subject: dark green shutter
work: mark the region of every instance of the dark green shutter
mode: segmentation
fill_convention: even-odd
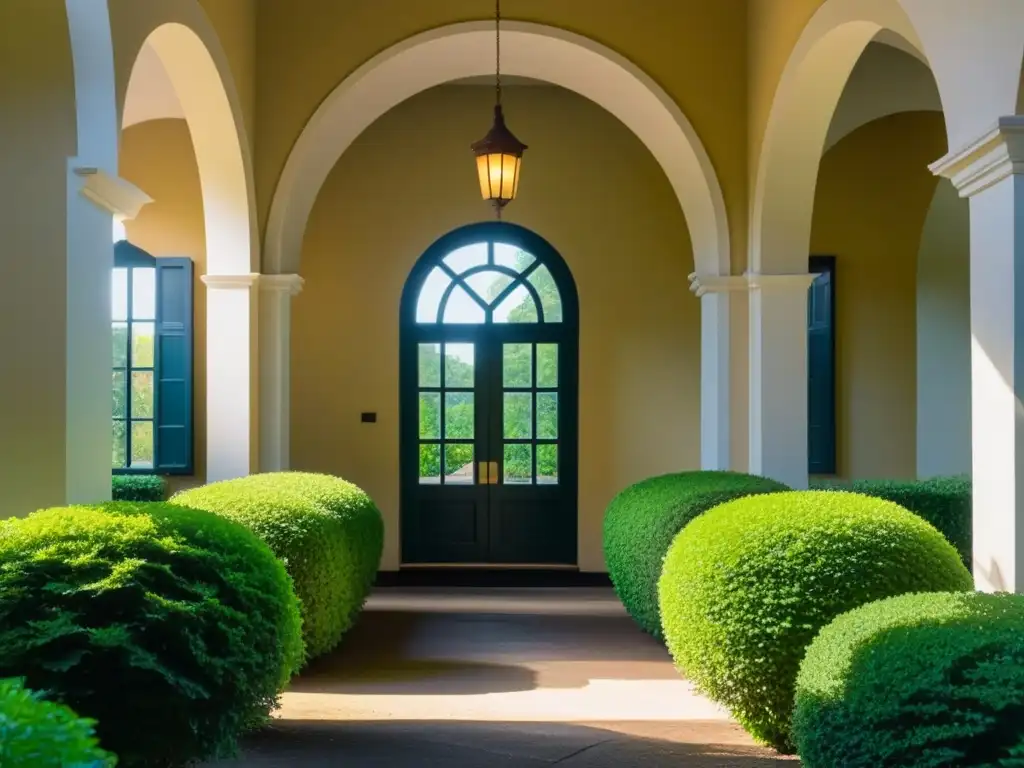
[[[191,474],[193,467],[192,392],[193,376],[193,265],[189,258],[160,258],[156,260],[157,319],[155,353],[156,383],[156,472],[170,474]]]
[[[835,308],[834,295],[835,257],[812,256],[810,260],[810,272],[817,275],[809,290],[808,319],[808,473],[814,475],[828,475],[836,473],[835,334]]]

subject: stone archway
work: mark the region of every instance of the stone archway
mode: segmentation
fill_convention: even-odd
[[[730,239],[724,200],[714,169],[697,133],[677,105],[649,76],[622,56],[588,38],[546,25],[508,21],[502,29],[502,68],[505,73],[550,82],[580,94],[607,110],[633,131],[660,164],[678,197],[692,240],[696,274],[710,278],[730,274]],[[265,242],[265,269],[297,289],[300,279],[283,276],[298,273],[304,232],[317,195],[331,169],[356,137],[392,107],[423,90],[454,80],[493,73],[493,24],[486,22],[467,22],[438,28],[409,38],[370,59],[333,90],[306,125],[287,160],[271,204]],[[729,467],[728,305],[711,295],[702,318],[702,463],[709,468]],[[265,467],[287,467],[288,373],[279,361],[287,361],[287,300],[267,303],[267,315],[260,320],[275,354],[261,376],[261,461]]]

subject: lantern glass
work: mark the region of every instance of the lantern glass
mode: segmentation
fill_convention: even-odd
[[[514,199],[517,194],[521,157],[512,154],[502,153],[491,153],[478,156],[477,165],[481,194],[484,200],[497,200],[506,202]]]

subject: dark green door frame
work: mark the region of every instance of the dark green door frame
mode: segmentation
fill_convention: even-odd
[[[526,228],[502,222],[485,222],[465,226],[438,239],[416,263],[407,280],[400,307],[400,408],[401,536],[403,565],[575,565],[577,561],[578,431],[578,298],[574,281],[565,261],[549,243]],[[449,301],[459,298],[475,317],[448,317],[462,322],[443,322]],[[420,300],[423,292],[440,295],[427,314]],[[518,316],[495,319],[510,302],[517,302]],[[456,265],[453,257],[473,251],[473,258]],[[474,294],[473,287],[492,289],[493,295]]]

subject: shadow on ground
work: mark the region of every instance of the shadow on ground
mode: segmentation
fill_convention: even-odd
[[[576,768],[762,768],[799,766],[795,759],[773,755],[762,749],[736,743],[735,727],[719,721],[692,721],[667,727],[666,723],[570,724],[431,721],[343,722],[284,720],[247,739],[240,758],[207,764],[209,768],[324,768],[348,765],[364,768],[489,768],[538,768],[555,765]],[[650,733],[663,732],[659,738]]]

